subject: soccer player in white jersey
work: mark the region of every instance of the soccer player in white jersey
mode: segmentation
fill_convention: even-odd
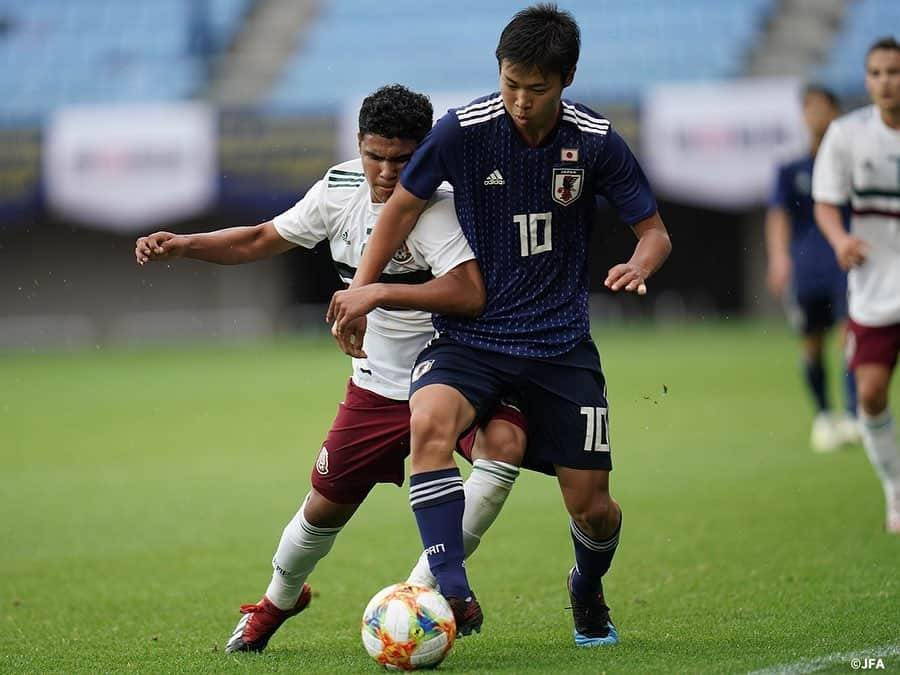
[[[833,248],[842,267],[848,270],[850,333],[850,367],[854,370],[858,392],[860,429],[867,454],[883,485],[887,509],[887,531],[900,534],[900,466],[895,425],[888,402],[889,385],[900,351],[900,44],[893,38],[884,38],[875,42],[868,51],[865,64],[865,83],[873,104],[850,113],[831,124],[822,142],[813,172],[813,193],[817,223]],[[849,234],[842,226],[840,205],[849,201],[851,208],[851,228]]]
[[[226,652],[262,651],[282,622],[306,608],[312,595],[306,580],[318,561],[328,553],[336,536],[378,482],[404,483],[404,460],[409,452],[410,414],[408,404],[410,373],[417,355],[434,335],[430,312],[475,315],[483,310],[484,288],[480,272],[455,216],[451,192],[442,192],[429,202],[418,229],[398,249],[373,290],[378,299],[395,309],[370,312],[362,357],[353,360],[353,376],[311,474],[311,488],[298,512],[285,527],[274,557],[272,579],[260,603],[241,606],[242,616],[226,646]],[[167,258],[188,257],[221,264],[247,263],[300,246],[310,248],[327,239],[336,268],[343,281],[350,282],[379,211],[392,194],[401,170],[432,124],[432,106],[426,97],[398,85],[383,87],[365,99],[360,110],[358,139],[361,158],[332,167],[293,208],[260,225],[183,236],[161,231],[137,240],[135,253],[138,264]],[[498,513],[517,476],[525,441],[524,420],[519,410],[502,404],[483,428],[465,434],[457,448],[474,466],[465,488],[470,508],[466,510],[467,550],[472,552]],[[426,571],[417,580],[433,583]]]

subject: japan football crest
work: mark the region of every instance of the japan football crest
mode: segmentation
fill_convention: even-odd
[[[562,205],[567,206],[578,199],[581,193],[584,174],[584,169],[553,168],[552,195],[553,200]]]

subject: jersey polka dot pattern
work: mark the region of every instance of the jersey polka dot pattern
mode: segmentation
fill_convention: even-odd
[[[589,334],[587,248],[598,196],[606,197],[622,220],[631,225],[652,215],[657,207],[648,183],[630,150],[603,117],[580,105],[563,100],[562,120],[546,144],[535,149],[527,146],[504,111],[499,94],[492,94],[446,114],[423,142],[404,171],[401,182],[417,196],[429,195],[443,179],[454,185],[458,220],[482,268],[489,300],[484,313],[478,318],[434,317],[435,329],[462,344],[523,357],[545,357],[566,353]]]

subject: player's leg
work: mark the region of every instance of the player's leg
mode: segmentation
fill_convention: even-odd
[[[263,598],[257,603],[241,606],[242,616],[226,646],[226,652],[262,651],[283,622],[306,608],[311,598],[311,591],[306,581],[318,562],[329,553],[338,534],[376,483],[389,481],[401,486],[403,479],[403,462],[408,452],[409,409],[405,401],[393,401],[356,386],[351,381],[333,424],[319,453],[311,474],[312,488],[301,507],[284,529],[272,561],[273,573]]]
[[[259,603],[242,605],[240,609],[242,615],[225,647],[225,652],[261,652],[284,621],[304,610],[311,600],[311,590],[306,580],[317,564],[330,550],[339,532],[357,509],[359,504],[339,504],[331,501],[312,489],[297,512],[285,527],[272,561],[273,571],[271,581]]]
[[[816,452],[828,452],[838,449],[842,442],[830,411],[828,391],[827,372],[824,355],[826,330],[832,325],[832,308],[829,296],[821,292],[814,293],[798,294],[796,300],[800,318],[802,359],[802,370],[805,384],[810,394],[816,411],[810,434],[810,445]]]
[[[609,616],[609,609],[604,598],[602,579],[610,567],[618,545],[622,519],[621,509],[609,492],[609,472],[601,470],[581,470],[557,466],[558,480],[565,504],[570,516],[570,530],[574,546],[576,565],[569,573],[568,586],[575,622],[575,641],[578,646],[597,646],[617,643],[618,636]]]
[[[900,461],[894,420],[888,405],[888,393],[891,376],[895,367],[900,346],[900,324],[883,327],[866,327],[850,322],[851,338],[854,348],[851,364],[856,375],[858,400],[858,419],[864,447],[871,463],[881,481],[886,500],[887,528],[889,532],[900,533]]]
[[[463,564],[464,552],[462,525],[465,497],[462,478],[453,458],[458,437],[473,423],[478,414],[493,406],[502,387],[489,355],[442,338],[433,342],[420,354],[411,376],[410,401],[411,471],[410,478],[410,501],[431,571],[454,612],[458,631],[464,635],[480,629],[483,619],[481,610],[470,588]]]
[[[456,440],[475,417],[474,407],[455,388],[442,384],[433,384],[417,389],[410,399],[411,470],[410,475],[410,503],[415,516],[424,550],[432,573],[457,616],[457,623],[466,623],[464,603],[478,609],[477,614],[471,617],[475,624],[463,634],[480,629],[481,613],[475,601],[463,566],[464,554],[462,519],[465,506],[465,495],[462,477],[453,457]]]
[[[843,371],[844,407],[844,412],[835,418],[835,425],[838,435],[843,443],[860,443],[861,437],[857,417],[858,406],[856,380],[854,373],[850,368],[847,346],[848,340],[848,330],[846,317],[836,324],[837,339],[841,350],[844,367]]]
[[[612,468],[606,384],[596,348],[590,340],[585,340],[567,354],[537,362],[526,373],[527,384],[522,387],[523,409],[529,425],[529,462],[536,458],[553,462],[564,501],[570,516],[570,531],[574,545],[576,565],[570,572],[567,582],[575,625],[574,638],[577,646],[594,646],[616,644],[618,637],[603,595],[602,578],[609,568],[617,547],[621,525],[621,510],[609,492],[609,472]]]
[[[458,449],[472,464],[472,472],[464,483],[465,501],[462,523],[464,557],[468,558],[478,546],[482,537],[498,516],[518,476],[526,441],[525,419],[517,409],[501,405],[495,415],[484,428],[475,428],[459,441]],[[437,584],[429,565],[427,555],[423,552],[409,576],[408,582],[434,588]]]

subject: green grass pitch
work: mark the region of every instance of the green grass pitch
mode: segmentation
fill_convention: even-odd
[[[248,672],[376,673],[361,645],[358,628],[362,609],[375,590],[405,577],[420,548],[405,489],[380,485],[309,580],[315,593],[310,609],[284,626],[263,655],[224,655],[222,648],[238,617],[237,606],[259,599],[271,573],[270,560],[282,528],[307,491],[310,468],[341,397],[350,365],[325,337],[239,347],[201,347],[40,355],[0,355],[0,671],[13,673],[136,672]],[[441,668],[446,673],[744,672],[784,665],[788,672],[848,671],[850,655],[883,656],[887,671],[900,669],[900,537],[885,535],[882,492],[860,446],[822,457],[807,449],[811,412],[797,372],[797,344],[783,326],[729,322],[681,327],[637,326],[595,331],[609,382],[614,463],[612,490],[624,509],[623,539],[605,586],[622,642],[613,649],[579,650],[573,647],[564,578],[572,562],[568,523],[554,480],[523,473],[498,522],[468,566],[485,613],[484,633],[459,641]],[[895,415],[900,413],[897,381],[892,390]]]

